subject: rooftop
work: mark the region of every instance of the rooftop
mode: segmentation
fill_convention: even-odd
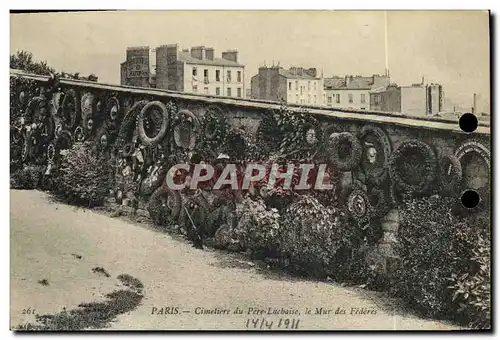
[[[288,70],[278,65],[274,65],[266,68],[266,66],[259,67],[259,74],[255,75],[257,76],[264,70],[271,70],[288,79],[306,79],[315,80],[322,79],[319,77],[317,77],[317,68],[308,68],[292,66]]]
[[[233,61],[221,58],[214,57],[214,59],[212,60],[204,59],[200,59],[192,57],[190,51],[187,52],[184,50],[180,51],[179,50],[178,58],[179,60],[184,62],[188,64],[209,65],[218,66],[225,66],[244,67],[244,65],[238,63]]]
[[[390,81],[388,77],[384,76],[375,75],[371,76],[348,76],[344,77],[334,76],[330,78],[324,78],[324,85],[325,89],[335,89],[340,90],[357,89],[361,89],[370,90],[374,88],[378,88],[388,86]]]
[[[289,70],[286,70],[282,68],[279,68],[279,74],[284,77],[290,79],[309,79],[313,80],[316,79],[320,79],[318,78],[313,76],[305,72],[302,72],[302,74],[298,74],[294,73]]]
[[[132,47],[127,47],[127,50],[149,50],[149,46],[130,46]]]
[[[333,89],[345,87],[345,79],[342,77],[334,77],[330,78],[325,78],[324,81],[324,87]]]

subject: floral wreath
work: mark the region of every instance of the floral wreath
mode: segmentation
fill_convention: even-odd
[[[137,118],[139,113],[142,109],[147,103],[147,100],[142,100],[133,104],[133,105],[129,110],[125,116],[121,124],[116,141],[115,146],[116,149],[120,149],[124,147],[124,145],[131,142],[134,132],[137,127]]]
[[[453,155],[448,154],[441,157],[439,164],[439,190],[440,194],[445,195],[449,194],[453,195],[457,193],[462,179],[462,166],[459,159]]]
[[[329,160],[335,167],[341,171],[347,171],[351,170],[356,167],[359,163],[361,159],[361,155],[362,151],[360,142],[354,135],[348,132],[341,132],[330,137],[328,143],[328,148],[330,155]],[[350,145],[348,155],[342,160],[339,153],[340,151],[340,147],[342,142],[346,142]]]
[[[49,163],[52,163],[54,159],[56,151],[54,146],[52,143],[48,145],[47,150],[47,158]]]
[[[108,98],[106,102],[106,106],[105,117],[108,126],[113,126],[117,124],[119,120],[121,115],[122,107],[119,100],[117,96],[113,96],[109,98]],[[116,108],[116,116],[112,114],[112,111],[115,106]]]
[[[202,136],[202,140],[211,145],[216,146],[220,146],[224,144],[228,135],[229,125],[227,121],[222,113],[218,107],[209,107],[208,111],[205,113],[201,129],[203,132]]]
[[[359,225],[364,225],[369,222],[369,219],[372,213],[372,207],[368,196],[366,192],[360,188],[354,187],[347,197],[346,202],[347,209],[350,215],[357,221]]]
[[[200,129],[200,123],[198,117],[194,113],[186,109],[182,109],[177,112],[172,124],[174,141],[174,142],[177,147],[192,150],[196,147],[196,142]],[[183,134],[182,127],[190,124],[191,129],[190,130],[189,141],[185,140],[182,135]]]
[[[460,147],[455,151],[455,155],[458,159],[459,160],[466,154],[470,152],[475,152],[479,154],[484,160],[488,167],[489,171],[491,167],[490,162],[490,150],[485,146],[477,141],[473,140],[470,140],[460,145]]]
[[[62,98],[62,102],[60,107],[61,109],[60,115],[62,116],[62,120],[63,124],[66,129],[72,129],[74,126],[77,120],[76,114],[77,106],[78,105],[76,95],[74,90],[71,89],[66,92]]]
[[[32,98],[28,103],[24,114],[24,116],[26,121],[29,122],[35,122],[41,119],[44,114],[41,111],[43,107],[45,110],[46,102],[46,101],[44,97],[40,96]]]
[[[260,123],[257,129],[257,135],[256,137],[258,142],[261,147],[261,152],[264,156],[273,150],[277,149],[280,145],[282,138],[282,132],[278,124],[277,116],[272,109],[271,112],[267,112],[262,115]]]
[[[384,178],[386,173],[385,171],[380,171],[381,168],[385,168],[388,166],[390,158],[392,151],[392,145],[390,140],[387,134],[381,128],[371,125],[367,125],[362,128],[358,134],[358,137],[361,143],[363,143],[366,136],[371,135],[375,136],[376,140],[382,148],[382,150],[376,149],[378,153],[383,152],[383,164],[375,168],[371,169],[364,169],[367,173],[373,177],[377,177],[374,179],[379,182],[383,181]],[[370,146],[375,147],[375,144]]]
[[[428,189],[429,185],[433,182],[436,174],[437,159],[435,153],[429,145],[419,140],[409,140],[403,142],[392,154],[389,164],[389,173],[392,180],[402,191],[407,193],[422,192]],[[405,174],[400,173],[400,162],[405,160],[408,151],[415,150],[424,157],[424,171],[425,175],[420,180],[418,184],[409,184],[405,179]]]

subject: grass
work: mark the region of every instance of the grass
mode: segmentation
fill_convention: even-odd
[[[14,329],[17,331],[78,331],[88,329],[102,329],[110,326],[110,324],[117,316],[131,311],[138,307],[144,297],[140,291],[128,289],[122,289],[116,290],[106,295],[107,300],[103,302],[98,302],[82,303],[75,309],[67,311],[66,309],[59,313],[52,315],[36,315],[36,323],[28,323],[23,325],[19,325]],[[117,278],[126,286],[125,282],[130,286],[138,290],[143,288],[142,283],[137,279],[127,274],[122,274]]]
[[[92,272],[97,274],[101,274],[107,277],[110,277],[110,274],[102,267],[94,267],[93,269],[92,267]]]
[[[38,283],[42,285],[47,286],[49,285],[49,283],[47,279],[41,279],[43,280],[39,280]]]
[[[137,279],[128,274],[121,274],[116,278],[119,280],[127,287],[131,288],[140,292],[144,287],[140,280]]]

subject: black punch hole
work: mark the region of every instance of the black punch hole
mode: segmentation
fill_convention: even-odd
[[[478,123],[478,121],[475,115],[471,113],[465,113],[460,117],[459,121],[459,125],[462,131],[469,133],[473,132],[477,129]]]
[[[463,206],[469,209],[472,209],[479,205],[480,200],[480,197],[478,193],[474,190],[467,190],[462,193],[461,200],[461,202]]]

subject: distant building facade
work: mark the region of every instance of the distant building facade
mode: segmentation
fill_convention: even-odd
[[[391,112],[401,112],[401,88],[396,85],[392,84],[384,88],[375,89],[370,92],[370,110],[382,111]]]
[[[315,105],[319,106],[324,105],[324,89],[323,78],[318,76],[316,68],[291,67],[289,71],[279,66],[271,67],[260,67],[258,73],[251,78],[251,98],[265,100],[283,102],[288,104],[309,105]]]
[[[151,75],[150,62],[150,50],[149,46],[141,46],[139,47],[128,47],[126,51],[126,60],[121,65],[121,78],[120,84],[125,85],[143,87],[150,87],[152,74]]]
[[[401,112],[408,115],[415,116],[425,116],[437,114],[442,111],[442,109],[444,98],[444,93],[441,85],[437,84],[431,84],[427,85],[421,84],[414,84],[410,86],[401,86]]]
[[[442,85],[436,84],[427,85],[428,112],[428,114],[436,114],[442,111],[444,99],[444,94],[443,90]]]
[[[390,83],[390,78],[385,76],[374,75],[369,77],[359,76],[332,77],[324,79],[324,86],[326,101],[326,106],[346,108],[350,108],[366,110],[370,109],[370,93],[373,89],[386,88]]]
[[[149,76],[147,86],[182,92],[197,93],[210,95],[245,98],[245,82],[244,65],[238,63],[238,51],[234,50],[222,52],[221,58],[216,58],[213,48],[201,46],[193,47],[189,49],[180,50],[177,44],[163,45],[155,49],[155,64],[153,68],[155,72]],[[127,55],[127,61],[122,64],[122,85],[146,86],[146,76],[142,77],[140,81],[136,80],[124,71],[130,68],[129,60]]]

